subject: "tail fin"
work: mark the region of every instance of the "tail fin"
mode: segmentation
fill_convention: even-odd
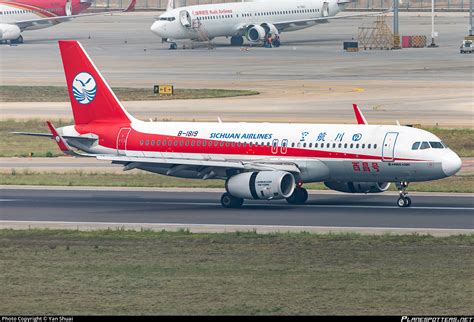
[[[124,123],[129,124],[133,118],[127,113],[109,86],[78,41],[59,41],[59,45],[64,68],[71,105],[73,112],[75,125],[88,124],[95,121],[117,123]]]

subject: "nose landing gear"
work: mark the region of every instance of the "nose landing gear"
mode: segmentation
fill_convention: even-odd
[[[399,198],[397,201],[397,205],[400,207],[410,207],[411,205],[411,199],[412,198],[408,197],[408,193],[406,190],[408,186],[409,183],[407,182],[397,182],[396,185],[399,192],[400,197]]]

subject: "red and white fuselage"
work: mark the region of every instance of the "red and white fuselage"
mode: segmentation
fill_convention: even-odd
[[[405,182],[434,180],[454,175],[461,167],[461,159],[434,135],[421,129],[396,125],[368,125],[356,105],[354,107],[359,125],[335,124],[210,123],[188,122],[142,122],[127,113],[79,43],[74,41],[59,41],[75,124],[57,129],[51,126],[52,135],[65,153],[80,155],[71,148],[83,151],[86,155],[124,165],[124,170],[137,169],[178,177],[201,179],[217,178],[226,180],[228,194],[239,198],[272,199],[288,198],[302,183],[323,182],[331,189],[347,192],[384,192],[390,182],[401,183]]]

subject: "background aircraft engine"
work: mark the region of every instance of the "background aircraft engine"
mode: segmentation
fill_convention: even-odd
[[[17,39],[20,35],[21,31],[19,27],[15,25],[5,24],[0,24],[0,40],[13,40]]]
[[[344,192],[349,193],[380,193],[385,191],[389,188],[390,184],[389,182],[325,182],[326,187],[336,191]]]
[[[265,23],[261,24],[261,27],[264,28],[266,36],[269,32],[270,33],[273,35],[279,34],[279,32],[278,30],[273,24],[269,23]]]
[[[262,171],[260,172],[247,172],[236,175],[229,178],[226,183],[226,189],[228,193],[237,198],[250,199],[263,199],[267,200],[274,199],[281,199],[288,198],[293,192],[295,188],[295,178],[291,173],[282,171]]]
[[[263,41],[265,37],[266,33],[264,28],[263,27],[258,25],[256,25],[249,27],[247,30],[246,36],[249,41],[252,42],[256,42]]]

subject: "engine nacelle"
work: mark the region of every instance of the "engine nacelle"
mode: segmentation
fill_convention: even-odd
[[[350,193],[380,193],[385,191],[389,188],[390,184],[389,182],[324,182],[325,186],[329,188],[336,191]]]
[[[17,39],[20,36],[21,32],[20,28],[18,26],[9,24],[0,24],[0,40],[13,40]]]
[[[246,34],[248,41],[253,42],[259,42],[264,40],[266,35],[266,31],[265,30],[262,26],[258,25],[253,25],[248,28]]]
[[[264,28],[266,36],[267,35],[270,33],[273,35],[275,35],[279,34],[279,32],[278,30],[273,24],[269,23],[265,23],[261,24],[261,27]]]
[[[260,172],[247,172],[235,175],[229,178],[226,183],[226,189],[228,193],[235,197],[246,199],[283,199],[291,196],[295,188],[295,178],[291,173],[283,171],[262,171]]]

